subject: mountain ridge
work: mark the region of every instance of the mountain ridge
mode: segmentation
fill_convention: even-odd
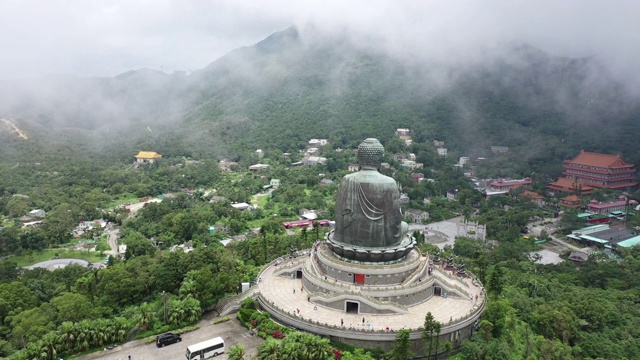
[[[103,134],[107,130],[120,134],[118,142],[146,143],[159,149],[174,144],[188,151],[184,144],[195,144],[189,152],[197,156],[221,156],[247,151],[249,147],[273,147],[289,152],[305,145],[306,138],[329,137],[340,146],[353,146],[353,138],[376,136],[387,142],[396,127],[409,127],[416,133],[415,140],[425,142],[435,138],[446,140],[454,154],[485,156],[490,145],[504,144],[523,154],[524,161],[532,156],[543,156],[546,147],[556,157],[570,154],[588,143],[593,151],[620,152],[640,161],[640,153],[630,145],[629,130],[634,130],[639,108],[626,97],[620,84],[611,79],[595,57],[572,59],[553,56],[524,43],[505,45],[485,63],[448,67],[444,64],[399,59],[335,36],[306,35],[293,27],[267,37],[254,45],[236,49],[189,75],[163,73],[149,68],[129,71],[112,78],[67,79],[50,82],[29,93],[27,84],[18,84],[18,96],[1,91],[0,115],[10,113],[42,125],[54,133],[63,128],[75,127]],[[588,130],[595,126],[603,128],[594,134]],[[67,91],[63,95],[55,92],[61,87]],[[619,135],[623,141],[611,141]],[[159,130],[147,131],[148,126]]]

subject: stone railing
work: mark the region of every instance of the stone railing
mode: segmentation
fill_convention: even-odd
[[[393,269],[398,271],[408,270],[415,267],[416,263],[420,261],[421,255],[418,249],[414,248],[415,253],[411,257],[409,262],[394,263],[386,264],[382,263],[378,265],[373,263],[365,264],[343,260],[339,260],[326,253],[332,253],[328,247],[322,247],[318,252],[318,256],[324,263],[330,263],[335,266],[335,268],[346,271],[348,270],[353,271],[354,268],[359,269],[366,270],[367,273],[372,274],[380,273],[381,275],[386,270]],[[345,264],[349,264],[346,267]]]
[[[293,314],[280,308],[272,302],[265,299],[258,293],[257,298],[264,310],[270,313],[272,317],[284,324],[309,332],[321,335],[358,340],[371,341],[372,345],[376,342],[382,341],[389,342],[394,342],[396,335],[395,331],[400,329],[394,329],[390,331],[383,329],[369,329],[363,328],[357,329],[315,321],[298,315]],[[478,306],[473,308],[469,313],[462,317],[454,319],[447,323],[442,325],[441,334],[446,334],[472,326],[486,306],[486,302],[482,301]],[[423,328],[420,327],[415,329],[410,329],[410,339],[415,340],[420,339],[423,335]]]
[[[382,301],[374,298],[366,294],[350,291],[344,291],[330,294],[320,293],[314,293],[311,297],[312,300],[324,299],[326,302],[331,301],[338,300],[342,298],[351,298],[356,297],[360,298],[363,302],[375,308],[382,310],[391,310],[398,313],[407,313],[408,309],[407,307],[397,303],[388,301]]]
[[[412,283],[417,278],[421,277],[425,270],[428,266],[429,262],[429,258],[427,254],[426,256],[426,261],[423,261],[420,266],[401,283],[401,286],[407,286],[407,285]]]
[[[459,278],[455,276],[449,274],[434,267],[432,273],[434,274],[438,274],[438,276],[444,279],[447,279],[456,283],[460,283],[461,284],[468,289],[469,289],[469,285],[467,284]]]
[[[332,282],[323,280],[324,279],[312,271],[314,270],[309,268],[308,263],[302,268],[304,278],[305,277],[313,284],[320,287],[333,291],[343,291],[350,288],[350,286],[336,281]]]
[[[273,262],[268,266],[274,266],[274,270],[273,275],[278,276],[285,272],[293,270],[297,268],[307,260],[309,256],[300,256],[293,259],[282,260],[282,264],[281,264],[276,267],[275,266],[277,262]],[[276,259],[281,260],[282,258]]]
[[[219,314],[219,316],[224,316],[236,311],[240,308],[242,301],[259,293],[256,287],[252,287],[252,288],[240,294],[235,295],[226,297],[222,299],[216,304],[215,309]]]

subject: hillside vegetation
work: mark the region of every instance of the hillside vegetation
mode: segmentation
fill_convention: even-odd
[[[190,74],[168,74],[147,69],[128,72],[113,78],[93,78],[51,77],[37,80],[6,82],[0,88],[0,110],[29,135],[29,140],[8,132],[0,132],[4,160],[18,161],[53,153],[68,155],[126,157],[137,149],[153,149],[166,155],[225,158],[260,148],[295,151],[312,137],[328,137],[336,147],[354,147],[361,138],[376,136],[385,143],[392,138],[395,127],[409,127],[414,133],[414,142],[444,140],[452,156],[487,156],[491,145],[509,146],[508,162],[512,167],[502,176],[516,176],[532,170],[556,176],[560,160],[573,156],[581,149],[622,154],[631,162],[640,161],[640,152],[634,142],[640,110],[621,85],[611,80],[597,58],[573,59],[555,57],[524,44],[508,44],[494,54],[488,54],[486,61],[446,63],[396,57],[352,43],[347,38],[325,37],[291,28],[272,35],[254,46],[241,48]]]

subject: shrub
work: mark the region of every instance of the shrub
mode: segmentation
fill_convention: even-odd
[[[212,324],[217,324],[225,322],[230,321],[230,318],[227,316],[224,317],[213,321],[212,320]]]

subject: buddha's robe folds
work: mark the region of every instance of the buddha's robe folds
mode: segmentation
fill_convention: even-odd
[[[336,201],[335,215],[336,223],[334,235],[334,240],[348,244],[369,247],[387,247],[396,245],[400,243],[408,230],[407,224],[402,221],[403,217],[399,201],[400,194],[396,180],[381,174],[376,170],[362,170],[346,176],[341,181]]]

